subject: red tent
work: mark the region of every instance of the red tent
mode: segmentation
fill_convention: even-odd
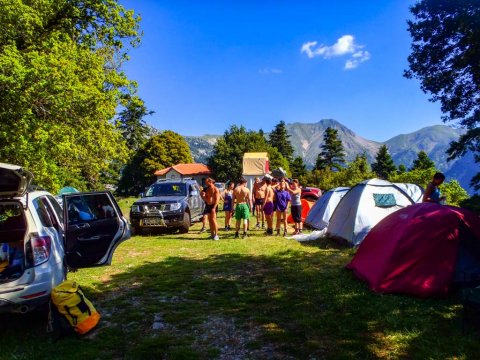
[[[361,244],[355,256],[347,268],[352,269],[356,276],[368,282],[372,290],[377,292],[410,294],[422,297],[445,295],[448,291],[454,276],[467,278],[479,275],[480,267],[480,219],[476,214],[460,208],[429,203],[410,205],[386,217],[373,228]]]
[[[301,199],[302,211],[302,222],[304,222],[311,208],[310,202],[309,201],[305,199]],[[292,215],[290,213],[287,218],[287,222],[292,224],[293,223],[294,223]]]

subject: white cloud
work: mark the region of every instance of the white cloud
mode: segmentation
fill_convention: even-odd
[[[278,68],[270,68],[266,67],[268,68],[263,68],[258,71],[261,75],[277,75],[283,73],[283,70]]]
[[[301,53],[305,53],[310,58],[312,58],[320,56],[326,59],[343,56],[351,54],[351,58],[346,61],[345,66],[346,70],[355,68],[360,64],[370,59],[370,53],[367,51],[361,50],[365,46],[356,44],[354,36],[346,34],[341,37],[331,46],[322,45],[318,46],[318,41],[310,41],[303,44],[301,48]]]
[[[358,65],[364,62],[369,60],[371,57],[370,53],[367,51],[360,50],[352,55],[352,58],[346,61],[344,69],[347,70],[353,69],[357,67],[358,67]]]

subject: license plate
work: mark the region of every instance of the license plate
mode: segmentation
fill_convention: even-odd
[[[142,219],[142,226],[166,226],[164,219],[160,218],[144,218],[146,219]]]

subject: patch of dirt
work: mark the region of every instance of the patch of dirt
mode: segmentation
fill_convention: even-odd
[[[233,318],[225,318],[218,316],[211,316],[200,325],[193,328],[193,333],[196,338],[192,347],[200,351],[213,347],[219,350],[219,355],[216,359],[223,360],[252,359],[293,359],[293,357],[278,352],[274,346],[270,344],[266,344],[260,338],[263,332],[260,327],[250,324],[245,327],[238,327]],[[248,346],[252,343],[264,343],[260,348],[253,349]]]

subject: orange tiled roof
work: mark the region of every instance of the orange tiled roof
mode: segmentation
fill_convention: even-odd
[[[210,169],[206,165],[199,163],[191,163],[189,164],[178,164],[161,170],[157,170],[154,174],[156,176],[162,176],[166,174],[173,169],[182,175],[186,176],[191,175],[211,175],[212,173]]]

